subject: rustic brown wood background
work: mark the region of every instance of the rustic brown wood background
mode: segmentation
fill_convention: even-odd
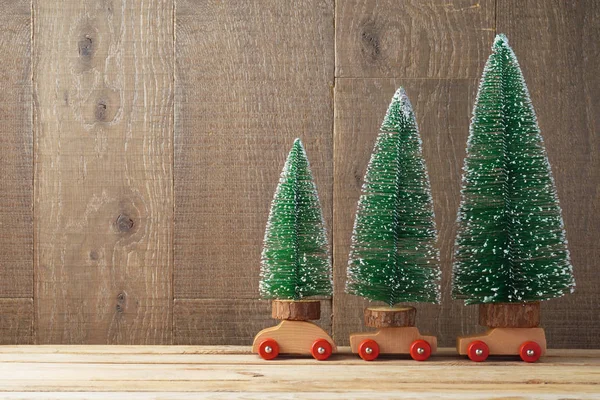
[[[323,299],[322,325],[343,345],[351,331],[362,330],[362,300],[343,294],[349,239],[361,181],[383,114],[396,87],[405,86],[417,112],[433,189],[444,274],[442,306],[419,305],[418,323],[422,330],[437,334],[442,345],[451,345],[456,335],[477,331],[476,310],[449,299],[450,257],[469,119],[479,78],[495,33],[505,32],[519,57],[537,111],[562,203],[578,286],[575,294],[543,304],[543,320],[552,347],[600,347],[600,167],[599,130],[600,2],[593,0],[301,0],[295,1],[141,0],[0,0],[0,343],[247,344],[258,330],[271,324],[269,303],[257,298],[259,255],[270,201],[286,155],[295,137],[303,138],[313,168],[333,246],[335,289],[333,299]]]

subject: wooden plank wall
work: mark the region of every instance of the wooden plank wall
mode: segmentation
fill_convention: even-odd
[[[224,2],[215,0],[178,0],[177,5],[175,171],[175,267],[174,283],[175,305],[175,343],[247,343],[258,330],[272,324],[269,302],[258,300],[258,280],[260,253],[270,203],[283,165],[294,138],[302,137],[312,168],[328,228],[332,226],[333,167],[332,150],[334,53],[333,28],[333,0]],[[331,327],[330,300],[326,300],[321,322],[327,329]]]
[[[33,333],[33,253],[33,209],[32,205],[33,187],[32,87],[31,72],[31,6],[28,1],[18,0],[1,0],[0,5],[0,61],[0,153],[0,344],[18,344],[31,342]]]
[[[323,317],[319,323],[344,345],[350,332],[362,330],[363,301],[343,293],[350,233],[363,174],[388,102],[398,85],[405,86],[416,110],[432,185],[444,273],[442,305],[419,305],[418,323],[422,330],[437,334],[443,346],[452,345],[455,335],[477,331],[476,310],[449,299],[450,264],[461,172],[470,117],[479,78],[495,33],[506,32],[521,62],[543,132],[561,200],[578,286],[575,294],[544,304],[544,321],[552,347],[600,347],[600,275],[594,272],[600,255],[600,170],[599,127],[600,3],[595,1],[527,0],[303,0],[299,1],[135,0],[92,1],[0,0],[0,117],[0,322],[0,343],[248,344],[256,331],[271,324],[269,303],[259,299],[257,290],[260,249],[269,206],[284,159],[295,136],[304,140],[319,191],[334,255],[335,296],[322,299]]]
[[[172,182],[173,92],[173,2],[162,0],[108,2],[71,0],[57,6],[54,1],[34,1],[34,127],[36,140],[35,169],[35,307],[37,343],[77,343],[148,344],[169,343],[172,338],[172,263],[173,205]]]

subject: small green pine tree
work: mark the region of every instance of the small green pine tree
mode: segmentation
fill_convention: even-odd
[[[537,301],[560,296],[574,288],[572,269],[554,182],[535,114],[522,73],[515,55],[504,35],[497,35],[481,80],[470,129],[464,168],[462,198],[458,216],[458,228],[453,269],[453,298],[465,299],[465,304]]]
[[[382,124],[366,173],[357,209],[349,259],[346,289],[348,293],[364,297],[374,301],[382,301],[391,306],[400,302],[439,302],[439,256],[436,246],[436,231],[429,182],[421,147],[421,141],[412,107],[404,91],[401,87],[395,94]]]
[[[332,283],[331,264],[326,231],[320,204],[307,157],[300,139],[296,139],[286,161],[273,199],[265,233],[260,272],[261,280],[259,285],[261,296],[266,299],[283,299],[298,300],[305,297],[320,295],[332,295]]]

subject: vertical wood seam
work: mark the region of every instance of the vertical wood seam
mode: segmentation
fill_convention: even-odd
[[[32,344],[37,344],[37,319],[36,296],[36,259],[37,255],[36,250],[36,210],[35,203],[36,187],[35,183],[36,171],[35,165],[37,153],[37,138],[35,126],[35,96],[34,89],[35,79],[34,75],[35,71],[34,65],[35,37],[35,29],[34,0],[30,0],[30,52],[29,56],[30,60],[30,78],[31,86],[30,90],[31,96],[31,107],[30,116],[32,140],[32,170],[31,174],[32,182],[31,205],[31,212],[32,246],[31,250],[32,254],[32,298],[32,330],[31,335]]]
[[[331,211],[331,219],[332,223],[331,230],[331,251],[332,281],[333,283],[331,300],[331,335],[334,341],[336,340],[336,325],[334,316],[335,312],[335,299],[336,295],[335,280],[334,276],[335,272],[336,259],[335,242],[335,228],[336,223],[335,196],[336,164],[335,160],[336,148],[335,142],[336,108],[336,99],[337,67],[337,35],[336,31],[337,9],[337,4],[338,0],[333,0],[333,80],[332,82],[333,86],[331,90],[332,94],[332,139],[331,143],[332,149],[332,180]]]
[[[333,9],[332,16],[332,43],[333,47],[332,51],[333,63],[333,71],[331,93],[332,108],[331,109],[332,116],[331,121],[331,153],[332,157],[331,164],[331,196],[330,200],[331,204],[331,241],[329,245],[330,247],[331,261],[331,277],[332,285],[331,298],[329,299],[331,312],[329,316],[331,324],[331,335],[333,338],[335,329],[334,324],[334,304],[335,288],[333,287],[334,279],[335,253],[334,255],[335,231],[334,227],[335,223],[334,219],[335,213],[335,197],[334,193],[335,189],[335,160],[334,156],[335,152],[335,109],[336,105],[335,101],[336,71],[336,18],[337,0],[332,0],[332,5]]]
[[[171,238],[170,242],[171,248],[170,262],[171,266],[171,276],[170,289],[171,291],[169,309],[170,307],[170,326],[171,330],[170,341],[170,345],[176,342],[174,337],[175,333],[175,318],[174,313],[175,291],[175,286],[174,282],[175,276],[175,207],[176,209],[175,200],[175,140],[176,118],[175,112],[176,90],[176,75],[177,71],[176,54],[176,6],[177,0],[173,0],[172,9],[172,34],[173,38],[172,43],[172,92],[173,99],[171,108],[172,116],[171,155],[172,155],[171,164],[171,199],[172,203],[171,228]]]

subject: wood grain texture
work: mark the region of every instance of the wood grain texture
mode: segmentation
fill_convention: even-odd
[[[518,361],[514,357],[488,360],[484,365],[475,365],[464,357],[456,356],[456,349],[441,349],[426,362],[418,363],[406,357],[397,356],[368,363],[351,353],[349,348],[342,348],[327,361],[320,362],[308,357],[280,358],[266,362],[250,352],[250,347],[239,349],[232,354],[217,354],[228,350],[227,346],[204,347],[102,346],[2,346],[0,356],[0,391],[3,399],[196,399],[200,398],[223,399],[277,399],[284,398],[363,399],[382,398],[407,399],[526,399],[596,399],[599,388],[597,377],[600,372],[600,355],[598,350],[584,351],[551,350],[534,366]]]
[[[0,299],[0,345],[27,344],[33,344],[34,311],[32,299],[22,298],[24,299]]]
[[[363,309],[369,305],[367,301],[344,293],[347,262],[354,216],[364,174],[382,121],[393,94],[400,85],[404,86],[413,105],[423,142],[423,150],[430,177],[441,255],[442,277],[442,305],[417,304],[416,326],[422,331],[436,335],[442,346],[453,345],[456,336],[475,332],[477,328],[477,307],[464,307],[461,302],[450,300],[451,253],[454,242],[456,213],[458,208],[462,161],[464,157],[471,109],[477,88],[477,79],[349,79],[339,78],[336,82],[334,202],[334,340],[339,344],[347,344],[349,333],[364,331],[363,318]]]
[[[323,400],[344,399],[347,393],[323,392],[309,392],[299,393],[295,391],[262,392],[258,391],[240,394],[240,392],[195,392],[187,393],[183,392],[159,391],[154,393],[142,392],[125,392],[121,391],[103,392],[51,392],[13,392],[4,394],[6,400],[35,400],[39,399],[48,400],[120,400],[124,398],[131,400],[162,400],[167,399],[171,400],[224,399],[241,399],[247,400],[254,399],[278,399],[283,398],[306,399],[312,400],[316,397]],[[494,394],[484,397],[478,393],[469,393],[465,390],[457,389],[440,391],[430,390],[414,392],[382,391],[377,392],[378,396],[386,399],[419,400],[425,395],[427,399],[436,400],[459,399],[466,400],[499,399]],[[564,398],[562,388],[559,393],[546,393],[542,394],[536,393],[536,400],[560,400]],[[369,392],[351,392],[352,399],[361,400],[371,400],[373,394]],[[595,399],[593,392],[585,392],[591,388],[589,386],[577,392],[577,399]],[[517,399],[525,398],[518,395],[518,391],[505,391],[506,394],[513,394],[518,397],[510,397]]]
[[[424,78],[470,78],[479,75],[481,63],[485,60],[494,30],[494,0],[460,0],[456,1],[434,0],[337,0],[336,5],[336,77],[358,77],[379,78],[383,77]]]
[[[491,303],[479,304],[479,325],[492,328],[532,328],[540,326],[540,314],[541,304],[538,300],[534,302],[520,303]]]
[[[498,1],[498,31],[506,34],[518,58],[533,101],[557,187],[570,249],[577,287],[575,293],[542,304],[542,326],[546,329],[549,347],[596,348],[600,347],[600,304],[598,264],[600,257],[600,166],[600,114],[597,109],[600,102],[600,77],[597,72],[600,61],[600,3],[592,0],[573,2],[535,0],[521,1]]]
[[[383,306],[379,307],[369,307],[364,309],[364,320],[365,326],[372,328],[399,327],[414,327],[415,323],[416,311],[415,307],[397,307],[391,308],[388,306]]]
[[[0,38],[0,122],[0,297],[29,298],[33,297],[33,213],[32,209],[33,185],[32,89],[31,78],[31,9],[30,2],[26,0],[1,0],[0,5],[0,25],[2,29]]]
[[[272,300],[272,318],[283,320],[294,320],[303,321],[316,320],[320,319],[320,300]]]
[[[252,344],[255,335],[261,330],[278,324],[279,321],[271,318],[271,302],[266,300],[232,299],[228,300],[222,299],[218,300],[204,299],[176,299],[174,306],[174,344],[184,345],[197,344],[203,345],[210,344],[226,344],[247,345]],[[330,334],[332,333],[331,300],[321,300],[321,319],[314,322]]]
[[[230,299],[258,299],[258,280],[261,248],[270,204],[286,157],[295,137],[301,138],[305,146],[320,197],[327,228],[331,227],[332,205],[332,165],[333,0],[233,2],[182,0],[177,2],[176,43],[177,72],[175,143],[175,269],[174,284],[175,298]]]
[[[101,1],[65,1],[58,8],[53,1],[34,0],[34,79],[36,144],[35,199],[36,337],[38,343],[82,343],[137,344],[170,343],[172,330],[171,303],[172,247],[173,23],[173,2],[163,0],[107,2]]]

